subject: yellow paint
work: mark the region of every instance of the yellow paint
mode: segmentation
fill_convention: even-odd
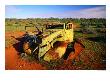
[[[58,53],[60,58],[63,56],[66,50],[66,47],[59,47],[54,51],[57,53]]]
[[[68,23],[65,27],[65,23],[64,25],[64,29],[57,30],[57,31],[51,34],[45,38],[42,39],[42,42],[39,47],[39,51],[38,56],[40,60],[40,57],[44,56],[44,60],[49,61],[53,58],[52,57],[51,55],[45,55],[48,50],[52,48],[50,47],[53,47],[53,44],[57,41],[65,41],[72,42],[74,37],[73,38],[74,34],[73,29],[73,24],[72,23]],[[60,58],[63,56],[66,50],[66,48],[64,47],[60,47],[56,49],[55,52],[58,53]],[[44,47],[41,47],[45,45],[48,45]],[[33,33],[29,33],[32,35],[33,35]],[[61,36],[59,39],[58,36]],[[57,29],[53,29],[51,30],[55,30]]]

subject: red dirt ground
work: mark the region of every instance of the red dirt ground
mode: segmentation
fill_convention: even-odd
[[[14,46],[9,46],[11,47],[6,47],[5,50],[5,69],[8,70],[37,70],[38,69],[43,70],[47,68],[43,66],[41,64],[36,62],[37,61],[30,62],[26,60],[21,59],[19,55],[19,52],[17,52]],[[75,46],[75,52],[71,52],[68,58],[68,60],[75,59],[76,57],[76,60],[79,54],[83,49],[83,48],[80,44],[76,43],[75,42],[74,48]],[[9,33],[11,32],[6,32],[5,37],[6,38],[10,38],[8,37],[14,36],[16,38],[21,36],[25,33],[23,32],[13,32]],[[61,47],[67,47],[67,46],[66,42],[64,45],[64,43],[59,46]]]
[[[20,58],[17,52],[13,46],[12,47],[6,48],[5,57],[6,62],[5,60],[6,70],[11,70],[9,69],[14,70],[27,70],[34,69],[32,70],[37,69],[46,69],[43,67],[39,64],[38,64],[35,62],[34,61],[32,62],[27,61]]]
[[[74,46],[75,52],[71,52],[68,58],[68,60],[70,60],[74,59],[79,60],[78,56],[80,52],[84,49],[79,43],[75,43]]]
[[[8,70],[25,70],[23,69],[27,70],[34,69],[32,70],[37,69],[45,69],[45,67],[43,67],[39,64],[38,64],[35,62],[34,61],[32,62],[27,61],[20,58],[17,51],[16,50],[13,46],[11,46],[6,48],[5,49],[5,69]],[[19,32],[9,33],[10,32],[6,33],[5,37],[6,35],[6,38],[13,36],[16,37],[19,37],[23,35],[25,33],[23,32]]]

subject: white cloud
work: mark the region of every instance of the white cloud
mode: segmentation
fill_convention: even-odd
[[[45,17],[49,18],[47,17],[52,17],[65,18],[66,16],[66,18],[70,17],[75,18],[106,18],[106,6],[101,6],[99,7],[91,8],[79,10],[66,12],[58,13],[57,12],[55,13],[42,14],[38,14],[34,15],[33,16],[45,18]]]
[[[105,6],[101,7],[98,7],[86,9],[82,10],[76,11],[73,12],[73,14],[72,16],[69,12],[68,15],[70,14],[72,17],[83,18],[106,18],[106,10]]]
[[[91,8],[78,10],[74,11],[73,9],[73,11],[63,12],[57,12],[53,13],[49,12],[50,13],[44,13],[46,12],[39,14],[37,14],[38,13],[34,11],[32,12],[36,14],[30,14],[26,13],[27,14],[23,13],[25,10],[22,10],[20,7],[20,9],[15,6],[6,6],[5,10],[6,16],[7,17],[23,18],[38,18],[36,17],[41,18],[47,18],[51,17],[66,18],[70,18],[68,17],[75,18],[106,18],[106,6],[102,6]]]

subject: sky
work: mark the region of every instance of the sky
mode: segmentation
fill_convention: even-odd
[[[5,8],[5,18],[48,18],[52,17],[57,18],[106,18],[106,6],[104,5],[6,5]]]

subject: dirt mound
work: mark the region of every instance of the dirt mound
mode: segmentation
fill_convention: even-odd
[[[21,59],[21,58],[18,54],[18,53],[12,45],[11,47],[7,48],[6,47],[5,56],[5,69],[8,70],[28,70],[32,69],[30,70],[34,69],[32,70],[39,69],[45,69],[45,67],[41,67],[43,66],[39,64],[34,61],[32,62],[30,62],[26,60]]]
[[[83,46],[78,43],[75,43],[74,46],[75,51],[70,53],[69,58],[68,56],[68,60],[74,59],[78,59],[78,56],[80,53],[84,48]]]

